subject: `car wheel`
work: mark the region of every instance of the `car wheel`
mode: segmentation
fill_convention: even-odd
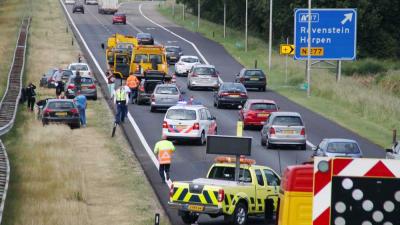
[[[269,142],[267,139],[266,143],[267,149],[273,149],[274,147],[274,145],[270,143]]]
[[[218,133],[218,131],[217,126],[214,131],[214,135],[217,135]]]
[[[97,95],[92,98],[92,99],[96,101],[98,97],[97,96]]]
[[[187,87],[189,90],[193,90],[193,88],[190,84],[189,82],[187,85]]]
[[[245,225],[247,223],[248,211],[246,205],[242,202],[240,202],[236,205],[235,210],[233,216],[234,216],[233,220],[233,224],[236,225]]]
[[[216,103],[216,108],[220,109],[221,107],[221,105],[218,99]]]
[[[155,112],[156,110],[156,108],[152,107],[150,108],[150,112]]]
[[[299,146],[300,150],[306,150],[307,148],[307,144],[305,144],[307,143],[303,144]]]
[[[182,212],[181,218],[184,223],[187,224],[192,224],[197,222],[199,215],[191,212]]]
[[[199,145],[203,145],[206,141],[204,130],[201,134],[200,139],[199,137],[198,143]]]
[[[264,92],[266,92],[266,87],[263,87],[261,91]]]
[[[274,209],[273,200],[271,199],[266,199],[265,202],[265,218],[266,220],[270,220],[273,219]]]
[[[124,22],[122,23],[125,25],[128,23]]]
[[[113,24],[115,24],[114,20],[112,23]]]
[[[215,99],[214,98],[214,103],[213,104],[215,108],[217,105]]]
[[[261,136],[261,144],[262,146],[266,146],[266,142]]]

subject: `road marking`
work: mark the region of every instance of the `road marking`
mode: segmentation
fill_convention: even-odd
[[[144,4],[140,4],[139,7],[139,11],[142,16],[152,23],[164,30],[179,38],[188,43],[195,49],[198,54],[203,60],[206,64],[209,64],[205,57],[203,55],[194,43],[177,34],[165,27],[157,23],[145,15],[144,14],[142,10],[142,5]],[[315,145],[310,142],[307,139],[306,144],[313,148]],[[223,80],[222,80],[219,75],[219,79],[220,83],[223,83]]]
[[[95,18],[105,29],[109,34],[112,34],[111,30],[104,24],[94,15],[89,11],[91,10],[87,10],[91,16]]]
[[[102,77],[103,77],[104,81],[107,81],[107,78],[105,74],[99,64],[97,60],[88,46],[85,40],[81,34],[74,21],[70,15],[63,1],[64,0],[59,0],[65,11],[70,21],[77,33],[80,38],[81,39],[84,46],[88,52],[98,70],[99,70]],[[143,133],[142,133],[137,124],[131,115],[129,111],[128,112],[128,118],[136,132],[146,151],[157,169],[159,168],[159,164],[149,145],[144,137]],[[167,186],[171,188],[172,182],[173,181],[169,180],[167,182]]]

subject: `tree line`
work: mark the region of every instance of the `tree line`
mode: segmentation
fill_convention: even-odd
[[[317,0],[312,3],[312,8],[357,8],[358,17],[357,20],[357,57],[391,58],[400,58],[400,48],[397,42],[400,38],[400,0],[381,0],[377,1],[369,0]],[[223,24],[223,11],[224,1],[227,3],[227,26],[238,29],[244,29],[245,23],[245,0],[201,0],[201,17],[214,22]],[[288,36],[291,41],[293,39],[294,23],[294,10],[297,8],[307,8],[307,0],[275,0],[273,3],[273,37],[275,44],[284,42]],[[269,0],[248,0],[248,27],[251,32],[267,40],[269,25]],[[197,0],[177,0],[178,3],[182,3],[195,14],[197,14]]]

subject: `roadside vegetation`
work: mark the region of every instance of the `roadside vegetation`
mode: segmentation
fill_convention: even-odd
[[[335,82],[335,70],[313,69],[311,84],[312,96],[307,99],[305,91],[301,89],[305,80],[305,64],[301,61],[296,61],[291,58],[288,59],[287,78],[286,80],[285,57],[279,55],[278,46],[274,46],[274,50],[272,58],[272,69],[269,78],[269,89],[276,91],[294,101],[332,120],[383,147],[388,147],[392,139],[392,129],[400,129],[400,67],[397,61],[387,60],[364,59],[353,62],[345,62],[343,66],[343,75],[340,82]],[[259,67],[268,73],[268,47],[267,42],[254,35],[250,35],[248,41],[248,52],[244,52],[244,32],[236,29],[227,28],[227,37],[223,39],[223,26],[206,20],[201,20],[199,29],[197,29],[197,16],[186,12],[185,20],[182,19],[182,5],[175,4],[175,15],[172,14],[171,2],[160,4],[158,8],[161,14],[189,30],[200,33],[206,37],[223,45],[227,51],[243,65],[247,67],[254,67],[256,59]]]
[[[0,1],[0,26],[2,27],[1,31],[0,40],[0,97],[2,97],[4,93],[7,83],[7,78],[11,63],[13,59],[13,55],[18,35],[19,28],[25,11],[26,7],[27,0],[15,0],[13,1],[9,0]]]
[[[101,224],[132,224],[145,225],[152,224],[154,219],[154,213],[161,213],[161,224],[168,224],[167,219],[151,187],[123,135],[119,130],[114,138],[110,138],[113,116],[106,103],[105,99],[99,94],[99,99],[95,101],[88,101],[87,117],[88,121],[88,128],[74,129],[61,125],[51,125],[43,127],[40,121],[36,119],[36,113],[28,111],[26,105],[20,105],[16,124],[13,130],[3,138],[9,155],[11,167],[11,178],[4,211],[3,224],[11,225],[16,224],[72,224],[76,225]],[[27,61],[25,73],[25,84],[31,81],[37,86],[37,100],[55,96],[55,89],[40,88],[38,84],[42,74],[49,68],[60,66],[64,68],[71,62],[75,61],[79,52],[79,47],[71,45],[72,33],[66,33],[66,26],[65,18],[58,1],[52,0],[34,0],[32,4],[32,22],[29,35]],[[0,23],[0,31],[10,26],[6,23]],[[16,0],[4,0],[4,5]]]

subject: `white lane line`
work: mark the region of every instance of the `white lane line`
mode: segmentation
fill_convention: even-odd
[[[109,34],[112,34],[111,30],[103,23],[94,15],[92,15],[94,14],[89,11],[91,10],[87,10],[91,16],[95,18],[105,29]]]
[[[195,49],[198,54],[203,60],[206,64],[209,64],[205,57],[204,56],[200,51],[196,45],[192,42],[177,34],[165,27],[157,23],[145,15],[144,14],[142,10],[142,5],[144,4],[140,4],[139,7],[139,11],[142,16],[152,23],[164,30],[179,38],[188,43]],[[306,144],[313,148],[315,145],[310,142],[307,139]],[[223,83],[223,80],[219,77],[220,83]]]
[[[82,42],[84,46],[88,52],[98,70],[99,70],[101,75],[105,82],[107,79],[105,74],[99,64],[97,60],[88,46],[85,40],[81,34],[75,23],[69,13],[63,1],[64,0],[59,0],[65,11],[73,27],[76,31],[82,41]],[[158,161],[152,151],[143,134],[135,121],[129,111],[128,113],[128,118],[136,132],[146,151],[153,163],[158,170],[159,166],[159,165]],[[167,186],[170,187],[172,183],[170,179],[167,182]]]

